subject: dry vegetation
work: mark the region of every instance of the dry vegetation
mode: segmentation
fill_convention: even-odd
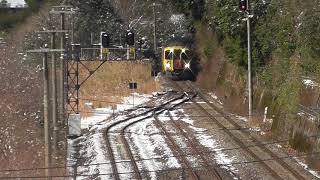
[[[133,90],[129,90],[128,85],[129,82],[138,82],[138,88],[136,92],[142,94],[149,94],[155,91],[159,88],[159,85],[154,79],[151,75],[151,64],[142,62],[130,62],[127,61],[123,62],[108,62],[101,66],[99,70],[87,81],[84,84],[81,88],[80,95],[80,111],[85,112],[89,110],[84,106],[84,103],[89,102],[93,102],[93,107],[97,108],[102,107],[107,107],[111,105],[116,104],[121,102],[123,97],[129,96],[132,91]],[[81,68],[80,73],[83,78],[87,73],[86,69]],[[98,63],[91,63],[90,66],[92,69],[98,65]],[[86,115],[84,112],[82,115]]]
[[[48,7],[41,9],[41,12],[26,19],[26,21],[18,26],[9,33],[5,40],[8,43],[0,48],[0,63],[1,73],[0,96],[1,100],[0,111],[1,116],[0,135],[0,169],[16,169],[38,167],[42,166],[44,161],[43,156],[42,128],[40,123],[40,110],[42,109],[41,82],[41,72],[37,72],[35,68],[22,61],[22,56],[17,53],[24,53],[24,44],[28,35],[28,34],[41,27],[40,25],[41,21],[46,15],[48,11]],[[28,172],[21,173],[22,174],[26,175]],[[34,174],[31,171],[30,175]]]
[[[246,102],[246,98],[244,95],[246,83],[242,76],[239,76],[240,68],[238,68],[234,65],[227,62],[227,58],[225,52],[222,47],[218,46],[217,38],[207,26],[202,24],[197,24],[197,31],[196,38],[198,54],[199,54],[201,59],[200,63],[202,68],[200,72],[197,80],[197,84],[202,87],[216,93],[216,94],[224,103],[226,109],[237,114],[246,115],[247,110]]]

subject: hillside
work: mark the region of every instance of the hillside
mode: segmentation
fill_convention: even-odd
[[[42,105],[42,80],[40,66],[29,62],[26,57],[25,51],[31,40],[33,32],[45,26],[45,18],[48,14],[48,5],[43,5],[40,11],[36,13],[30,13],[18,21],[12,20],[12,24],[8,27],[1,26],[1,30],[7,31],[4,40],[6,43],[0,46],[0,52],[1,82],[0,87],[1,91],[0,96],[1,100],[0,111],[1,115],[0,138],[1,145],[0,152],[0,169],[19,169],[29,167],[38,167],[43,164],[43,155],[42,151],[43,145],[42,133],[43,123],[41,119]],[[4,19],[0,14],[0,19]]]
[[[273,119],[272,128],[272,136],[292,139],[289,144],[300,151],[312,152],[318,150],[319,146],[316,140],[312,140],[308,137],[318,133],[319,122],[301,117],[301,106],[305,105],[312,109],[319,107],[319,87],[310,90],[310,86],[303,83],[312,79],[320,79],[320,37],[319,33],[320,25],[320,2],[316,0],[303,1],[299,0],[283,0],[279,1],[273,0],[260,1],[252,0],[251,4],[253,17],[251,18],[252,60],[253,74],[254,114],[257,124],[262,119],[265,108],[268,107],[268,117]],[[247,31],[244,12],[240,12],[237,1],[196,0],[198,1],[171,1],[192,20],[191,26],[196,29],[196,35],[198,50],[203,68],[198,79],[198,84],[203,87],[215,91],[227,103],[230,110],[241,114],[247,115],[247,51]]]

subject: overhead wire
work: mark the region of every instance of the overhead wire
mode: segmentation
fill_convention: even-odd
[[[289,138],[288,140],[272,141],[274,142],[266,143],[262,143],[251,145],[245,147],[227,148],[222,148],[211,151],[202,151],[202,153],[208,154],[212,153],[216,153],[218,152],[236,150],[246,148],[261,146],[271,145],[288,142],[291,140]],[[272,158],[261,160],[244,161],[228,163],[221,163],[217,165],[233,165],[240,164],[257,163],[263,161],[269,161],[277,159],[283,159],[295,157],[301,157],[319,154],[320,152],[314,152],[312,153],[293,156],[288,156],[276,158]],[[46,167],[38,168],[20,169],[16,169],[0,170],[0,172],[14,172],[31,171],[36,170],[53,169],[70,168],[74,168],[75,166],[76,165],[71,165],[69,166],[52,167],[44,168]],[[94,166],[106,164],[110,164],[112,162],[107,162],[103,163],[90,164],[82,165],[77,165],[76,167],[90,166]],[[160,158],[137,159],[136,161],[142,161],[151,160],[162,159],[162,157],[158,157]],[[43,178],[44,176],[40,177],[12,177],[14,178]],[[319,135],[313,135],[315,136],[309,136],[305,138],[310,138],[319,137]],[[207,116],[184,116],[187,117],[209,117]],[[180,156],[185,156],[192,155],[194,155],[190,153],[188,153]],[[117,161],[114,163],[127,163],[124,161]],[[55,176],[57,177],[72,177],[75,175],[71,175],[71,176]],[[218,129],[213,129],[216,130],[225,130],[225,128],[216,128]],[[241,130],[242,128],[240,129],[234,128],[236,129],[226,129],[229,130]],[[166,156],[172,158],[177,157],[179,156]],[[248,128],[243,128],[243,131],[244,130],[248,130]],[[158,116],[161,117],[170,117],[168,116]],[[106,175],[112,175],[112,173],[108,174],[104,174]],[[180,117],[181,119],[181,116],[172,116],[175,117]],[[79,176],[84,176],[82,175],[76,175]],[[96,112],[91,112],[94,113],[98,113]],[[154,171],[155,172],[160,172],[158,171]],[[221,116],[219,117],[223,117],[225,116]],[[152,171],[148,171],[148,172],[152,172]],[[4,178],[2,177],[0,176],[0,178]]]
[[[265,143],[249,145],[244,147],[238,147],[222,148],[218,148],[214,150],[205,151],[201,151],[202,153],[207,154],[215,153],[219,152],[237,150],[245,148],[253,148],[259,146],[275,145],[276,144],[288,142],[290,140],[285,140],[281,141],[274,141],[269,143]],[[0,174],[2,172],[12,172],[31,171],[36,170],[53,169],[57,169],[73,167],[76,165],[66,165],[68,166],[64,166],[48,167],[49,168],[44,167],[32,168],[18,169],[14,169],[0,170]],[[301,155],[291,156],[286,156],[277,158],[273,158],[262,160],[262,161],[267,161],[279,159],[283,159],[295,157],[302,157],[312,155],[320,154],[320,152],[314,152],[312,153],[305,153]],[[261,160],[256,160],[252,161],[248,161],[231,163],[221,163],[217,165],[228,165],[239,164],[243,163],[244,164],[253,163],[261,161]],[[91,164],[77,165],[78,167],[87,166],[94,166],[107,164],[111,164],[111,162],[107,161],[109,162],[97,163]],[[160,157],[156,158],[147,158],[137,159],[134,161],[143,161],[154,160],[163,159],[163,157]],[[166,158],[173,158],[177,157],[182,156],[194,155],[194,153],[186,153],[185,155],[173,156],[166,156]],[[114,163],[128,163],[131,161],[117,161]],[[310,138],[319,137],[320,135],[316,135],[318,136],[310,136],[307,138]]]
[[[95,174],[80,174],[62,175],[42,176],[1,176],[0,174],[0,179],[15,179],[19,178],[23,179],[34,178],[44,178],[51,177],[55,178],[64,177],[81,177],[96,176],[115,175],[112,173],[97,173]],[[277,158],[271,158],[260,160],[241,161],[237,162],[227,163],[219,163],[209,166],[214,166],[218,165],[223,166],[234,165],[247,164],[258,163],[264,161],[272,161],[278,159],[286,159],[296,157],[303,157],[311,155],[320,154],[320,152],[316,152],[312,153],[309,153],[301,155],[293,156],[284,156]],[[162,169],[158,170],[142,170],[138,172],[143,173],[148,173],[155,172],[159,173],[160,172],[173,171],[191,169],[189,168],[181,167],[179,168]],[[110,162],[105,162],[107,163],[99,163],[87,165],[88,166],[96,166],[101,165],[110,164]],[[137,172],[120,172],[117,174],[124,174],[122,175],[129,174],[133,174]],[[57,168],[53,168],[49,167],[50,168],[43,168],[33,169],[36,170],[55,169]],[[200,169],[205,168],[202,166],[195,166],[197,167],[192,167],[192,169]],[[76,166],[77,168],[83,166]],[[72,167],[76,167],[74,166],[69,166]],[[149,160],[153,160],[155,159],[151,159]],[[184,156],[182,155],[181,155],[179,156]],[[177,156],[176,156],[174,157],[179,157]],[[317,171],[315,172],[320,172],[318,171]]]

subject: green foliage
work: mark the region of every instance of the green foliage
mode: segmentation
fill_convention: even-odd
[[[262,1],[256,0],[250,0],[251,9],[250,13],[254,16],[251,19],[251,28],[252,66],[254,78],[256,89],[260,89],[262,93],[267,94],[269,99],[265,100],[262,98],[260,103],[271,108],[269,112],[273,119],[272,130],[280,134],[289,134],[297,118],[296,115],[299,108],[300,94],[302,87],[302,76],[308,76],[318,79],[320,78],[320,0],[266,0]],[[239,12],[238,5],[238,1],[232,0],[205,0],[205,12],[201,21],[210,27],[218,39],[219,45],[224,48],[226,56],[230,63],[243,68],[238,68],[245,71],[247,64],[247,27],[244,19],[247,13]],[[290,143],[294,148],[298,148],[302,147],[303,151],[310,149],[310,145],[302,134],[295,134]],[[212,56],[212,47],[208,40],[204,38],[203,41],[208,45],[201,46],[203,54],[207,57]],[[186,1],[178,0],[185,12],[191,10]],[[219,83],[223,86],[228,89],[227,83]],[[219,79],[218,83],[224,81],[223,77]],[[257,98],[262,96],[255,92]]]
[[[178,10],[178,12],[185,13],[186,15],[190,15],[196,20],[200,20],[203,18],[205,10],[205,0],[170,0],[170,2],[174,8]]]
[[[299,107],[299,98],[302,87],[302,72],[301,63],[296,55],[287,61],[288,63],[284,66],[288,65],[287,75],[282,76],[284,79],[282,82],[280,78],[277,78],[278,82],[274,80],[272,81],[279,84],[275,85],[276,91],[273,93],[275,96],[273,103],[273,111],[272,113],[276,115],[276,121],[273,122],[272,130],[278,130],[282,129],[282,133],[289,132],[296,119],[296,115],[298,111]],[[279,75],[281,76],[278,72]]]
[[[77,37],[77,39],[81,39],[81,43],[90,44],[90,33],[96,34],[100,34],[101,31],[109,32],[112,36],[111,35],[111,39],[115,39],[119,36],[117,34],[121,32],[122,26],[121,27],[122,20],[117,16],[113,7],[110,1],[98,0],[80,1],[82,0],[74,0],[70,1],[71,5],[79,8],[79,12],[78,12],[76,21],[78,27],[75,27],[76,33],[81,37]],[[122,28],[125,29],[125,27]]]
[[[241,41],[241,39],[238,35],[237,37],[227,36],[225,39],[224,43],[224,47],[227,55],[230,62],[237,65],[241,67],[246,67],[247,65],[247,61],[245,61],[245,57],[247,57],[247,55],[246,51],[242,48],[243,44]]]
[[[300,40],[300,46],[302,46],[311,50],[312,51],[308,52],[314,56],[320,57],[320,33],[319,35],[320,29],[320,11],[308,11],[305,16],[304,15],[301,19],[301,24],[299,24],[300,28],[299,34]]]
[[[206,42],[204,50],[204,53],[209,60],[212,56],[215,48],[214,41],[213,39],[208,39]]]
[[[247,66],[247,57],[245,54],[247,46],[247,25],[245,21],[245,13],[239,12],[238,7],[238,3],[234,1],[230,0],[223,1],[209,0],[207,3],[207,7],[206,20],[216,32],[216,33],[220,35],[229,59],[232,62],[239,66],[243,67]],[[252,67],[258,67],[264,64],[263,61],[264,59],[260,44],[256,39],[254,33],[252,33],[252,54],[254,66]],[[255,5],[254,12],[255,16],[251,20],[251,28],[254,30],[259,19],[266,14],[267,5],[259,1],[254,1]]]
[[[292,147],[297,150],[301,152],[309,152],[307,153],[311,152],[311,151],[313,147],[312,148],[312,143],[310,142],[310,138],[303,134],[305,133],[302,132],[296,132],[292,138],[291,137],[289,142]]]
[[[8,5],[8,1],[6,0],[1,0],[0,3],[0,8],[6,8]]]
[[[312,76],[319,77],[320,73],[320,59],[316,52],[311,48],[308,48],[304,47],[306,48],[301,48],[299,49],[299,53],[302,64],[301,64],[303,72],[304,75],[308,76]]]
[[[28,6],[29,10],[33,11],[31,12],[36,12],[40,7],[42,0],[25,0],[25,1]]]
[[[2,13],[1,11],[0,14],[0,31],[6,31],[11,28],[12,28],[18,23],[23,21],[29,14],[29,12],[24,10],[17,12],[11,11],[8,9],[3,9]]]
[[[5,8],[8,1],[4,0],[2,0],[0,3],[0,8],[2,8],[0,12],[0,30],[1,32],[5,31],[9,31],[9,29],[14,28],[16,24],[20,23],[25,20],[28,16],[34,12],[37,12],[39,9],[43,0],[26,0],[26,1],[28,8],[19,8],[17,9],[3,8],[4,6]]]

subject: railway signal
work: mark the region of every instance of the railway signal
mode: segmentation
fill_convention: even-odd
[[[105,58],[103,57],[106,57],[108,53],[108,48],[110,45],[110,38],[109,34],[105,32],[101,32],[100,35],[100,40],[101,44],[100,51],[100,56],[101,60]]]
[[[250,22],[250,18],[254,17],[250,14],[250,0],[240,0],[239,3],[239,7],[240,11],[245,12],[246,12],[247,18],[246,17],[247,25],[247,37],[248,61],[248,111],[249,121],[251,121],[252,113],[252,87],[251,63],[251,35]]]
[[[101,42],[102,48],[108,48],[110,45],[110,36],[105,32],[101,32]]]
[[[134,34],[131,30],[128,30],[126,34],[126,43],[130,46],[134,46],[135,43]]]
[[[248,10],[248,1],[246,0],[239,0],[239,7],[240,11],[244,12]]]

